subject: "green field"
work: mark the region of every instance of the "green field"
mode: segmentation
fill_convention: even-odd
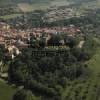
[[[16,90],[17,89],[13,88],[5,83],[5,82],[0,81],[0,100],[12,100],[12,97]]]

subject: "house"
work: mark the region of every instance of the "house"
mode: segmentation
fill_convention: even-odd
[[[12,46],[8,46],[6,49],[6,56],[11,57],[11,59],[13,59],[18,55],[21,53],[18,48],[13,45]]]

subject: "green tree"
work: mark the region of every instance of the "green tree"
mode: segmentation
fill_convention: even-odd
[[[23,90],[18,90],[13,97],[13,100],[37,100],[33,95],[31,91],[22,89]]]

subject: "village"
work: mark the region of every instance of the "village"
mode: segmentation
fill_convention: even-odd
[[[37,37],[38,41],[42,35],[43,37],[44,32],[45,33],[44,37],[46,40],[47,42],[51,37],[53,35],[61,34],[63,33],[67,35],[65,36],[73,37],[80,34],[82,37],[83,35],[80,29],[74,26],[75,25],[71,25],[64,27],[59,27],[47,28],[49,27],[41,28],[36,28],[23,30],[11,28],[11,26],[6,23],[2,22],[0,22],[0,46],[2,46],[6,49],[7,53],[6,55],[8,56],[10,54],[13,59],[14,57],[15,56],[11,54],[15,53],[16,55],[20,54],[20,49],[23,48],[27,48],[31,45],[29,43],[31,36],[35,36],[36,39]],[[60,42],[64,43],[64,42],[62,39]],[[83,43],[82,40],[81,43]]]

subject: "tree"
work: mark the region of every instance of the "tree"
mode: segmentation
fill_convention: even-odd
[[[26,78],[27,78],[29,73],[28,72],[28,67],[24,65],[24,63],[17,59],[16,58],[15,62],[11,62],[8,72],[9,76],[8,74],[9,78],[9,82],[10,80],[13,84],[13,82],[17,84],[15,85],[19,85],[23,83],[24,81],[25,83]]]
[[[1,45],[0,48],[0,71],[2,74],[3,69],[4,65],[3,67],[4,59],[4,49]]]
[[[52,35],[51,39],[48,41],[48,45],[58,46],[62,44],[61,42],[65,40],[63,39],[62,35],[56,34],[58,35]]]
[[[23,90],[18,90],[13,97],[13,100],[37,100],[33,95],[31,91],[22,89]]]
[[[30,41],[30,46],[35,48],[36,44],[36,37],[35,36],[31,36]]]
[[[73,37],[67,37],[67,39],[65,41],[66,45],[67,45],[71,48],[72,48],[78,45],[79,41],[79,38]]]
[[[45,47],[47,43],[46,42],[46,37],[45,36],[41,36],[39,43],[39,46],[44,48]]]

